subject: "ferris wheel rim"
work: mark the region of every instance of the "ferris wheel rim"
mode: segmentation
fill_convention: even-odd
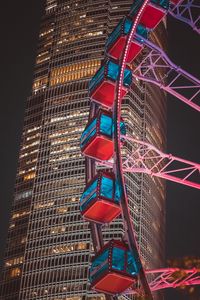
[[[145,294],[149,299],[153,299],[153,297],[147,280],[139,252],[132,221],[130,215],[128,204],[128,199],[126,191],[125,182],[123,172],[122,162],[120,132],[121,108],[121,102],[122,98],[121,96],[123,83],[124,73],[126,66],[126,59],[130,50],[131,42],[134,35],[135,35],[137,26],[143,14],[144,10],[147,6],[150,0],[144,0],[144,1],[139,10],[132,25],[132,27],[129,33],[123,50],[121,55],[120,64],[119,62],[120,69],[115,90],[115,95],[116,97],[113,106],[113,112],[114,134],[114,147],[115,151],[114,162],[114,170],[118,181],[122,188],[121,193],[121,202],[122,214],[127,226],[127,237],[130,250],[137,255],[137,259],[140,265],[140,271],[139,275],[143,288]]]

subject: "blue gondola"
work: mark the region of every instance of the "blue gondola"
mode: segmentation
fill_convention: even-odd
[[[111,60],[108,60],[104,62],[104,63],[97,72],[91,80],[89,84],[89,94],[91,99],[96,102],[104,106],[108,107],[112,107],[115,97],[115,92],[116,84],[119,74],[120,70],[120,66],[115,62]],[[130,69],[126,68],[124,72],[124,78],[122,90],[122,97],[127,93],[129,88],[130,88],[132,81],[132,73]]]
[[[90,280],[92,289],[100,292],[104,292],[113,295],[121,293],[131,286],[136,280],[141,267],[139,261],[138,263],[137,255],[133,254],[129,251],[128,247],[125,243],[116,240],[112,240],[102,248],[93,259],[92,264],[90,270]]]
[[[100,109],[97,113],[92,120],[91,119],[82,134],[80,147],[83,154],[92,158],[102,160],[109,160],[113,155],[114,148],[113,143],[113,126],[112,113],[107,111],[102,110]],[[121,129],[121,134],[124,135],[126,134],[125,124],[122,120],[120,125]]]
[[[126,17],[122,19],[117,26],[110,35],[106,43],[106,49],[107,53],[115,59],[119,59],[124,49],[127,37],[131,30],[133,22],[130,18]],[[140,25],[138,25],[136,30],[137,34],[141,36],[141,37],[133,39],[128,56],[127,57],[127,63],[131,63],[136,56],[140,53],[143,47],[143,38],[147,39],[148,37],[148,31],[144,26]]]

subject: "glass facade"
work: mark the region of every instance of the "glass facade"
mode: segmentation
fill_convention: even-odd
[[[86,125],[89,114],[89,105],[88,88],[89,82],[99,68],[104,57],[105,42],[108,35],[130,8],[133,0],[46,0],[45,11],[42,19],[31,95],[27,100],[15,190],[1,281],[0,300],[32,300],[36,299],[61,300],[77,300],[89,298],[104,299],[104,295],[98,295],[90,291],[88,279],[88,267],[93,251],[88,223],[83,220],[80,213],[79,201],[85,187],[85,161],[80,151],[80,137]],[[163,265],[165,232],[165,184],[160,178],[152,178],[143,174],[126,174],[126,180],[130,211],[134,221],[141,254],[146,268],[156,268]],[[164,151],[166,139],[166,101],[164,93],[154,86],[138,82],[126,96],[123,104],[122,113],[127,133],[136,138],[146,140]],[[105,239],[120,238],[124,232],[122,219],[118,218],[104,229]],[[165,27],[163,22],[152,37],[158,44],[164,46]],[[131,144],[125,144],[123,150],[125,156],[131,149]]]

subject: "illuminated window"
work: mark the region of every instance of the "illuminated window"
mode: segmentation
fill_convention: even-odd
[[[38,149],[33,150],[28,152],[26,152],[20,155],[20,159],[21,158],[34,154],[38,152]]]
[[[39,144],[39,140],[37,140],[31,143],[32,144],[27,144],[22,147],[22,150],[24,150],[37,145]]]
[[[81,242],[77,244],[77,250],[83,250],[87,249],[87,244],[83,242]]]
[[[41,209],[51,207],[54,205],[54,201],[49,201],[51,202],[39,203],[34,205],[34,209]]]
[[[23,257],[18,257],[8,260],[5,262],[5,266],[9,267],[12,266],[19,264],[22,264],[23,262]],[[12,271],[15,270],[14,268]]]
[[[46,13],[48,13],[55,9],[57,6],[57,1],[55,0],[47,0],[47,4],[45,9],[46,11]]]
[[[22,244],[24,244],[27,240],[27,238],[25,237],[23,237],[20,242]]]
[[[35,158],[28,160],[25,162],[26,164],[27,165],[35,163],[37,160],[38,159]]]
[[[32,172],[24,176],[24,181],[30,180],[34,178],[35,178],[36,174],[35,172]]]
[[[48,81],[48,77],[46,76],[44,76],[39,78],[35,80],[34,80],[33,84],[33,88],[32,86],[34,92],[36,92],[42,89],[45,89],[47,86]]]
[[[46,29],[45,27],[45,30],[41,31],[40,35],[39,36],[39,37],[43,37],[49,34],[55,30],[52,28]]]
[[[35,170],[35,167],[30,167],[32,168],[19,170],[19,174],[18,172],[19,175],[24,175],[22,174],[28,173]]]
[[[59,214],[63,214],[67,212],[68,211],[68,207],[61,207],[57,209],[57,213]]]
[[[15,199],[16,200],[26,199],[27,198],[31,196],[32,194],[32,190],[26,190],[28,191],[24,191],[20,193],[16,194]]]
[[[38,126],[35,126],[27,130],[27,133],[29,133],[40,129],[42,127]]]
[[[23,211],[15,213],[12,215],[12,219],[14,219],[25,216],[30,214],[30,211]]]
[[[50,77],[50,86],[53,86],[58,84],[62,84],[66,82],[77,80],[87,77],[90,77],[95,74],[101,63],[101,61],[99,60],[91,60],[89,61],[85,61],[71,65],[66,66],[64,67],[60,67],[52,70]]]
[[[38,54],[36,60],[36,64],[38,64],[46,61],[50,59],[49,51],[48,50],[43,52],[42,52]]]
[[[70,252],[80,250],[84,250],[89,249],[89,244],[85,242],[81,242],[79,243],[75,243],[67,245],[63,245],[55,246],[52,248],[52,253],[57,254]]]
[[[66,37],[61,39],[57,42],[58,45],[62,45],[62,44],[70,42],[74,42],[80,40],[84,38],[98,36],[103,35],[103,31],[96,31],[92,32],[88,32],[84,34],[79,34],[69,35],[69,36],[67,39]],[[91,19],[89,19],[85,21],[87,22],[85,23],[91,23],[95,22]],[[77,22],[72,25],[76,26],[80,26],[81,23],[79,22]],[[67,35],[66,33],[65,35]]]
[[[66,226],[60,226],[52,228],[50,233],[53,234],[57,234],[62,233],[66,231]]]
[[[11,278],[19,277],[21,273],[21,272],[20,268],[15,268],[11,270],[10,275]]]
[[[15,223],[12,222],[9,226],[10,230],[11,229],[15,227]]]
[[[28,141],[34,139],[40,136],[40,133],[36,133],[36,134],[30,136],[25,139]]]

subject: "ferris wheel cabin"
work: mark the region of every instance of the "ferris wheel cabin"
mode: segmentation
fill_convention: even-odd
[[[94,117],[89,122],[82,134],[80,147],[83,154],[92,158],[105,161],[110,159],[113,155],[114,150],[113,139],[113,121],[111,112],[105,111],[100,109]],[[124,135],[126,134],[125,124],[122,120],[120,124],[121,134]]]
[[[90,278],[91,288],[99,292],[103,292],[114,295],[124,292],[128,288],[134,283],[136,282],[138,273],[140,269],[140,266],[133,254],[129,251],[128,246],[124,243],[120,241],[116,240],[112,240],[104,246],[97,254],[94,258],[91,265],[90,270]]]
[[[106,50],[109,55],[113,58],[117,60],[119,60],[124,48],[129,32],[130,33],[133,23],[133,22],[130,18],[126,17],[121,21],[120,21],[116,28],[114,30],[110,35],[108,38],[106,45]],[[143,38],[147,39],[148,37],[148,30],[143,26],[138,24],[136,32],[141,37],[135,37],[132,41],[130,48],[129,54],[128,54],[126,62],[131,63],[136,56],[140,53],[143,47]]]
[[[176,5],[183,0],[170,0],[170,2]]]
[[[99,171],[95,178],[90,181],[86,187],[81,197],[80,202],[80,208],[81,212],[85,219],[91,221],[101,223],[109,223],[119,215],[121,211],[120,204],[120,192],[119,185],[115,179],[115,174],[111,173]]]
[[[169,7],[169,0],[151,0],[147,5],[144,10],[144,11],[140,20],[140,24],[141,24],[147,28],[151,29],[155,28],[166,14]],[[133,18],[136,16],[139,10],[142,5],[143,1],[139,0],[135,0],[133,4],[129,13],[129,16]]]
[[[116,85],[120,70],[120,66],[115,62],[111,60],[108,60],[104,62],[104,63],[97,72],[91,80],[89,84],[89,95],[92,100],[102,105],[110,108],[113,104],[115,97],[115,93]],[[126,68],[124,72],[124,77],[122,91],[121,96],[124,97],[124,96],[128,91],[132,82],[132,73],[130,69]]]

